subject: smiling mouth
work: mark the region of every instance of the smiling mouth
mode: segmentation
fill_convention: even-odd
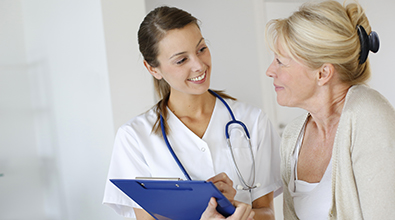
[[[194,82],[199,81],[205,78],[206,74],[206,70],[204,73],[196,77],[188,79],[188,81],[193,81]]]

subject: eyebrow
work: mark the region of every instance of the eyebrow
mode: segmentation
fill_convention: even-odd
[[[185,52],[181,52],[174,54],[168,59],[172,59],[173,57],[181,55],[187,53]],[[204,39],[203,37],[202,37],[197,44],[196,46],[197,48]]]

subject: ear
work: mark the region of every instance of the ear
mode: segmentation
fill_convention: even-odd
[[[324,63],[319,70],[317,78],[318,84],[319,86],[323,86],[325,85],[334,77],[335,69],[334,65],[329,63]]]
[[[160,74],[160,70],[157,68],[153,67],[149,64],[148,63],[145,59],[144,61],[144,65],[151,75],[155,77],[155,78],[159,80],[162,79],[162,75]]]

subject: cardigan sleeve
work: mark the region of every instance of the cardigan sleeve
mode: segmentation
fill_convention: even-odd
[[[351,142],[353,143],[350,149],[353,169],[357,191],[359,198],[362,214],[364,219],[395,219],[395,214],[394,210],[395,204],[395,113],[394,109],[385,98],[376,91],[369,89],[359,91],[360,93],[353,102],[352,133]]]

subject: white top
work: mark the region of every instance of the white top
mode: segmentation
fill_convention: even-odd
[[[134,118],[119,128],[115,140],[112,158],[108,175],[108,179],[117,178],[116,179],[142,177],[176,177],[186,179],[168,149],[162,137],[151,133],[152,128],[157,117],[152,108],[147,112]],[[225,136],[225,125],[231,118],[228,111],[221,101],[217,99],[211,119],[204,136],[200,138],[185,126],[172,112],[168,111],[168,123],[170,131],[167,135],[172,148],[193,180],[206,180],[224,171],[232,179],[235,188],[241,183],[237,176]],[[244,122],[249,129],[256,165],[256,175],[255,184],[259,183],[261,186],[250,191],[238,190],[235,199],[250,204],[256,199],[273,191],[277,195],[282,192],[282,183],[280,175],[279,137],[266,115],[260,109],[244,103],[230,100],[226,100],[232,109],[237,120]],[[116,212],[125,217],[135,217],[133,207],[140,207],[130,199],[107,179],[105,189],[103,203],[113,208]],[[252,161],[250,152],[247,143],[239,144],[232,142],[239,168],[245,179],[250,183],[252,178],[250,174]],[[238,130],[233,128],[231,137],[236,137]]]
[[[304,124],[296,144],[295,150],[293,156],[293,160],[291,166],[291,178],[289,184],[289,190],[294,202],[295,212],[299,219],[304,220],[314,220],[327,219],[328,214],[331,206],[331,179],[332,169],[331,160],[320,182],[318,183],[311,183],[298,179],[297,174],[297,164],[300,150],[304,134],[306,124]]]
[[[394,209],[395,205],[395,134],[395,110],[389,101],[378,92],[364,85],[355,85],[348,90],[334,141],[331,161],[332,177],[332,203],[328,219],[334,220],[343,219],[395,219]],[[281,153],[282,157],[281,166],[284,187],[288,188],[291,173],[291,160],[300,131],[308,115],[306,114],[289,123],[282,134]],[[284,218],[288,220],[297,219],[294,209],[293,200],[289,190],[284,190],[283,198],[284,202]]]

